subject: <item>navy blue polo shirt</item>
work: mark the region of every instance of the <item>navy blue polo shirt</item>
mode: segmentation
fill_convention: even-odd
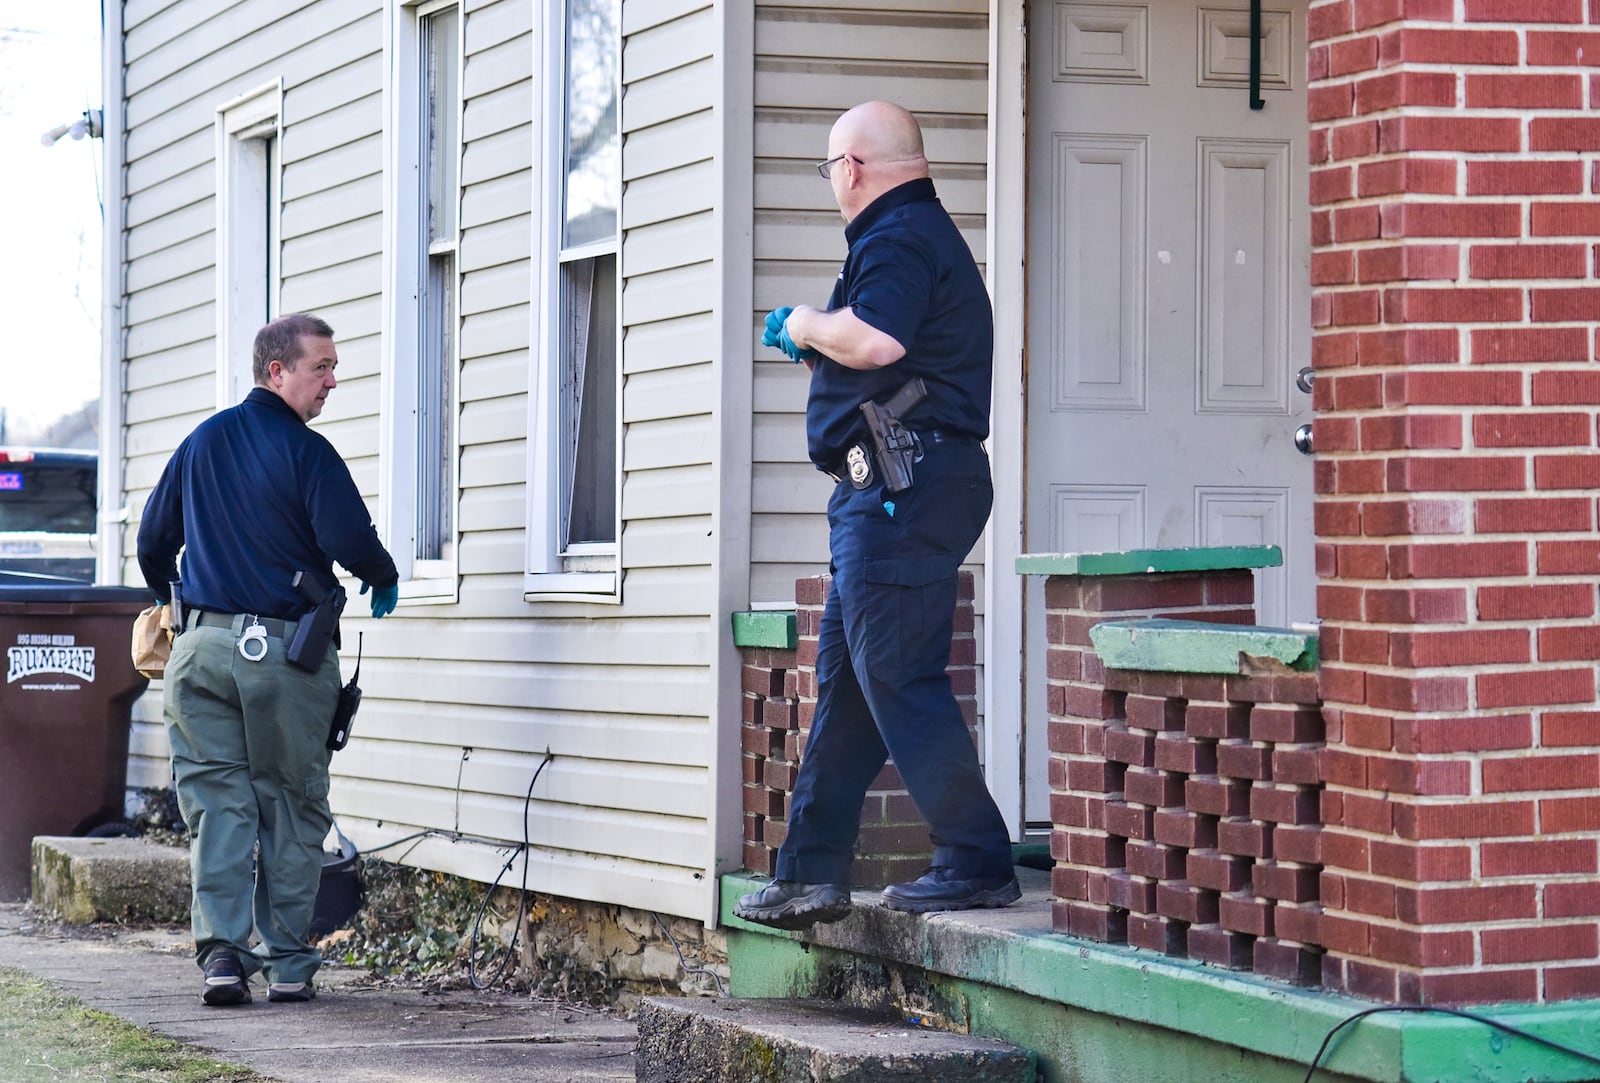
[[[813,366],[806,416],[809,458],[821,469],[835,468],[850,445],[866,436],[859,404],[869,399],[882,403],[914,375],[924,378],[929,399],[904,419],[908,428],[958,431],[980,439],[988,435],[993,347],[992,311],[985,285],[965,241],[939,201],[931,179],[918,178],[882,194],[845,227],[849,251],[827,306],[829,311],[849,306],[860,320],[896,339],[907,353],[896,363],[874,370],[854,370],[820,356]]]
[[[182,581],[186,607],[293,620],[306,613],[310,603],[291,586],[297,569],[314,573],[326,590],[334,585],[333,560],[367,583],[384,587],[398,582],[396,566],[381,542],[345,463],[326,438],[309,427],[292,408],[269,389],[257,387],[240,403],[205,420],[180,444],[147,502],[138,534],[138,560],[147,583],[160,599],[169,600],[168,580],[178,578],[177,555],[183,548]]]

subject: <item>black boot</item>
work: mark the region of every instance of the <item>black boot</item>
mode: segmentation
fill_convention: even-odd
[[[916,881],[892,885],[883,890],[882,897],[887,908],[903,911],[924,912],[1003,907],[1018,900],[1022,894],[1016,877],[967,877],[949,868],[936,867],[928,870]]]
[[[851,902],[847,888],[837,884],[814,884],[775,879],[768,886],[740,898],[734,909],[735,916],[748,921],[787,930],[805,929],[818,922],[838,921],[850,912]]]

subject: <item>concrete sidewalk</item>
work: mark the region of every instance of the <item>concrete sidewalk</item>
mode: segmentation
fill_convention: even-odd
[[[207,1008],[200,1001],[201,980],[187,930],[35,927],[21,904],[0,904],[0,966],[26,971],[94,1007],[165,1036],[204,1048],[218,1059],[243,1064],[285,1083],[473,1083],[514,1079],[536,1083],[593,1083],[634,1080],[635,1024],[619,1016],[534,1000],[523,994],[465,991],[435,993],[367,985],[364,973],[327,965],[318,975],[318,998],[307,1004],[269,1004],[257,979],[253,1004],[232,1008]]]

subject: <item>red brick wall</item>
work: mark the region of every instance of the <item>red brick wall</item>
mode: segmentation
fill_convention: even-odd
[[[1092,624],[1118,617],[1175,617],[1244,624],[1253,620],[1253,583],[1249,570],[1125,577],[1051,577],[1046,580],[1052,804],[1053,927],[1060,932],[1182,956],[1308,984],[1318,982],[1318,758],[1323,736],[1314,674],[1284,672],[1245,677],[1105,670],[1089,639]]]
[[[818,632],[832,577],[822,576],[796,580],[797,651],[778,651],[765,648],[742,648],[744,701],[742,731],[745,826],[744,861],[749,870],[771,876],[777,851],[785,835],[789,799],[816,707],[816,664]],[[877,776],[864,799],[861,826],[852,867],[853,886],[878,887],[915,878],[928,863],[931,847],[927,829],[891,761]],[[976,740],[977,710],[977,657],[973,575],[963,571],[959,581],[949,673],[957,700]]]
[[[1323,762],[1325,984],[1385,1001],[1545,1001],[1600,995],[1600,896],[1595,829],[1600,826],[1600,706],[1596,697],[1596,586],[1600,563],[1594,492],[1600,479],[1595,433],[1600,374],[1594,363],[1600,294],[1595,265],[1600,217],[1600,87],[1600,5],[1584,0],[1313,0],[1309,8],[1317,521],[1323,694],[1329,743]]]

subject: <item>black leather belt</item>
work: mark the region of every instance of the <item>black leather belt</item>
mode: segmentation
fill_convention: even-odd
[[[939,445],[957,445],[982,443],[979,438],[970,434],[954,430],[930,429],[913,433],[914,437],[924,444]],[[847,479],[849,475],[847,457],[842,457],[831,466],[825,469],[824,473],[837,482]],[[859,442],[870,462],[872,449],[867,440]]]
[[[978,438],[968,433],[958,431],[933,429],[916,433],[917,437],[924,442],[936,444],[975,444],[980,442]]]
[[[285,639],[290,637],[298,622],[266,617],[257,617],[246,614],[243,627],[248,627],[257,624],[263,627],[268,635]],[[207,626],[231,628],[239,615],[200,610],[195,612],[192,623],[195,627]]]

